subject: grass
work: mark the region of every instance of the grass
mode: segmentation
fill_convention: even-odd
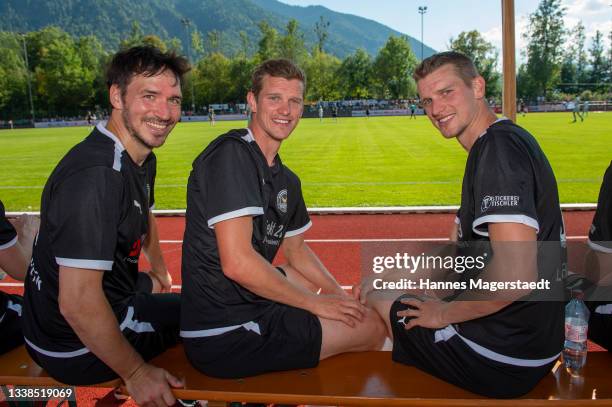
[[[456,141],[443,139],[424,116],[412,121],[404,117],[373,117],[366,118],[341,118],[337,124],[326,118],[322,124],[318,119],[304,119],[280,150],[284,163],[300,176],[307,205],[311,207],[336,206],[374,206],[451,205],[459,203],[466,154]],[[556,173],[562,203],[596,202],[603,175],[612,158],[612,113],[591,112],[585,123],[570,123],[572,117],[567,113],[530,114],[517,121],[536,136]],[[40,206],[40,195],[46,179],[62,156],[88,133],[88,128],[73,128],[0,131],[0,197],[9,211],[38,210]],[[155,195],[157,209],[184,208],[187,179],[193,160],[212,139],[229,129],[244,126],[245,122],[218,122],[214,128],[205,123],[180,123],[170,136],[165,146],[157,150],[158,166]]]

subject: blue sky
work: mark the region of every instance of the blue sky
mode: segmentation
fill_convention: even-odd
[[[358,15],[377,21],[420,40],[421,34],[421,17],[418,12],[418,6],[427,6],[428,10],[424,16],[424,43],[437,50],[446,50],[451,36],[456,36],[461,32],[475,29],[479,31],[501,51],[501,0],[495,0],[316,0],[279,0],[285,3],[299,6],[321,5],[335,11]],[[612,27],[612,0],[562,0],[562,4],[566,7],[565,23],[568,28],[574,26],[581,19],[586,28],[587,40],[586,45],[588,50],[593,35],[597,29],[604,33],[605,47],[609,47],[607,36]],[[515,0],[515,11],[517,58],[522,59],[519,54],[525,43],[521,36],[527,26],[529,14],[535,11],[539,2],[535,0]]]

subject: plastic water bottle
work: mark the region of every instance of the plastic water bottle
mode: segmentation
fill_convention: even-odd
[[[565,306],[565,341],[563,355],[564,364],[567,371],[573,376],[580,376],[582,369],[586,363],[587,351],[587,338],[588,324],[590,312],[582,300],[583,296],[582,292],[574,292],[574,298]]]

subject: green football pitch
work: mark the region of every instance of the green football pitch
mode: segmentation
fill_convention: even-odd
[[[280,153],[284,163],[300,176],[306,202],[309,207],[445,205],[459,204],[463,171],[467,155],[455,140],[445,140],[424,116],[419,116],[417,120],[401,117],[341,118],[336,124],[329,119],[303,119],[292,135],[283,145]],[[612,158],[612,113],[591,112],[583,123],[571,123],[570,113],[530,114],[517,121],[535,135],[551,163],[558,181],[561,203],[596,202],[603,175]],[[43,186],[52,169],[70,147],[85,137],[89,130],[84,127],[72,128],[12,130],[0,131],[0,197],[8,211],[38,210]],[[185,209],[186,184],[192,161],[211,140],[229,129],[245,126],[245,122],[218,122],[214,128],[207,123],[180,123],[162,148],[156,151],[158,162],[156,186],[156,209]]]

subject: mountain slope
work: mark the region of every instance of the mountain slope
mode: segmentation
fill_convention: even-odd
[[[369,19],[336,12],[321,6],[300,7],[287,5],[275,0],[73,0],[3,0],[0,6],[0,30],[25,31],[36,30],[49,25],[56,25],[74,35],[95,35],[108,47],[116,47],[121,39],[129,36],[133,21],[138,21],[144,34],[154,34],[164,39],[175,37],[185,42],[186,34],[181,19],[188,18],[202,34],[215,29],[221,33],[220,49],[227,54],[234,54],[240,47],[239,31],[245,31],[249,38],[251,51],[255,50],[260,36],[257,24],[264,19],[282,34],[288,20],[294,18],[298,21],[308,47],[312,47],[316,41],[314,26],[321,16],[330,22],[329,37],[326,43],[325,50],[342,58],[358,48],[363,48],[374,56],[390,35],[400,35],[400,33]],[[409,36],[410,42],[416,54],[420,56],[420,42]],[[425,57],[436,51],[425,46]]]
[[[359,47],[363,48],[372,55],[376,54],[378,50],[386,41],[390,35],[400,36],[403,34],[373,20],[349,14],[336,12],[321,6],[311,6],[305,7],[288,5],[275,0],[251,0],[264,9],[281,15],[288,19],[293,18],[299,21],[302,29],[309,28],[308,32],[312,37],[312,41],[315,42],[314,27],[322,15],[326,21],[330,21],[329,34],[326,50],[336,55],[344,55],[347,51],[351,52]],[[410,44],[417,57],[420,57],[420,50],[421,42],[412,37],[408,36]],[[425,44],[424,49],[424,56],[427,57],[437,52]],[[356,48],[355,44],[359,44]]]

